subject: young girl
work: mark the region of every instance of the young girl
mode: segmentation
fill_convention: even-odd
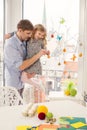
[[[26,58],[28,59],[35,55],[36,54],[42,49],[46,49],[46,43],[47,45],[46,40],[46,30],[43,25],[39,24],[38,24],[36,25],[35,25],[32,37],[30,41],[28,42],[27,47],[27,57]],[[29,73],[33,73],[37,74],[42,75],[42,69],[40,61],[40,59],[31,66],[25,70],[25,71]],[[47,55],[49,55],[49,51],[47,51]]]

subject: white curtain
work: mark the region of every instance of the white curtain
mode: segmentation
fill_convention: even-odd
[[[5,33],[8,33],[16,30],[17,23],[18,23],[21,18],[22,20],[22,0],[5,0]]]

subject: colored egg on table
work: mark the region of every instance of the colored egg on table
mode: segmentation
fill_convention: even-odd
[[[37,111],[38,114],[42,112],[46,114],[48,112],[48,108],[46,106],[42,105],[40,106],[38,106]]]

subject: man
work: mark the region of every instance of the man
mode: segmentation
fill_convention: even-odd
[[[20,93],[23,91],[23,84],[21,80],[21,75],[23,70],[24,70],[30,66],[40,58],[41,56],[46,54],[47,53],[46,50],[43,49],[38,53],[30,59],[25,60],[26,54],[26,41],[31,37],[33,29],[34,28],[32,24],[29,20],[21,20],[17,25],[17,30],[16,34],[7,40],[7,41],[4,46],[4,56],[5,72],[5,85],[8,86],[12,86],[16,88]],[[31,77],[34,75],[32,74],[29,76]]]

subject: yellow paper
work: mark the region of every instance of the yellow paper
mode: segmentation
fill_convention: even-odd
[[[16,130],[26,130],[28,128],[32,128],[29,126],[18,126],[17,125]]]
[[[16,130],[27,130],[27,128],[31,128],[33,127],[31,126],[18,126],[17,125]],[[38,129],[39,128],[35,129],[38,130]],[[32,130],[33,130],[34,129],[32,129]]]
[[[70,125],[75,128],[79,128],[85,126],[86,126],[86,124],[81,122],[77,122]]]

